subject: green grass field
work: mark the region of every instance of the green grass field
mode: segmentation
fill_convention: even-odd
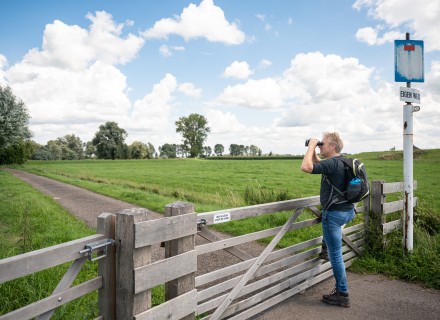
[[[247,187],[271,190],[275,193],[286,193],[288,199],[300,198],[319,194],[320,176],[304,174],[300,170],[301,160],[225,160],[221,161],[192,159],[165,160],[89,161],[33,161],[17,168],[72,184],[160,212],[164,212],[164,206],[177,200],[182,200],[194,203],[197,212],[204,212],[247,205],[244,195]],[[418,188],[415,193],[420,199],[420,206],[428,206],[440,213],[440,199],[436,195],[440,173],[440,150],[428,150],[419,158],[415,156],[414,167],[414,179],[418,181]],[[356,155],[365,162],[370,180],[384,180],[388,182],[403,181],[403,163],[398,152],[366,153]],[[381,160],[385,158],[390,159],[397,158],[397,160]]]
[[[164,206],[178,200],[193,202],[198,213],[249,205],[248,194],[264,195],[262,201],[275,201],[279,199],[291,199],[319,195],[320,176],[304,174],[300,170],[301,160],[227,160],[175,159],[171,160],[113,161],[31,161],[16,168],[65,182],[160,212],[164,212]],[[440,172],[440,150],[419,151],[414,157],[414,179],[418,181],[418,188],[415,193],[419,200],[416,216],[414,254],[404,257],[401,242],[401,235],[397,234],[390,240],[392,244],[389,249],[376,253],[369,253],[355,262],[351,269],[360,272],[378,272],[402,279],[419,282],[429,287],[440,289],[440,200],[438,196]],[[81,222],[76,220],[52,199],[35,190],[6,172],[0,170],[0,239],[2,243],[0,250],[0,259],[75,239],[94,233]],[[1,314],[48,295],[68,266],[65,265],[11,282],[0,285]],[[370,180],[384,180],[388,182],[403,181],[403,164],[401,152],[386,152],[382,153],[363,153],[356,156],[365,163]],[[286,221],[288,214],[283,212],[275,214],[220,225],[224,231],[237,235],[280,225]],[[58,310],[54,319],[61,319],[72,313],[81,314],[85,318],[96,316],[96,293]],[[288,233],[279,246],[287,246],[302,240],[320,235],[320,225]],[[96,274],[96,266],[90,263],[78,281],[84,280]],[[313,217],[306,213],[300,220]]]

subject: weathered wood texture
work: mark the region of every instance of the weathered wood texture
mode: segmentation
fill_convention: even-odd
[[[140,248],[135,248],[134,223],[148,220],[149,216],[149,211],[144,209],[127,209],[117,213],[116,218],[116,236],[115,234],[116,247],[116,318],[121,320],[128,319],[133,319],[134,315],[145,311],[151,307],[151,291],[149,290],[136,294],[134,290],[135,286],[134,269],[151,263],[151,246],[147,246]]]
[[[116,319],[116,249],[114,245],[107,247],[107,257],[98,260],[98,275],[102,276],[103,280],[103,287],[98,290],[98,302],[99,312],[102,317],[107,320],[112,320]],[[115,239],[115,230],[116,216],[113,214],[107,213],[103,213],[98,216],[97,225],[97,232],[104,235],[108,239]]]
[[[87,254],[80,254],[79,252],[84,249],[85,245],[100,240],[105,239],[105,235],[97,234],[92,236],[86,237],[39,250],[34,251],[8,258],[0,260],[0,283],[12,280],[52,267],[84,257]]]
[[[402,182],[392,183],[386,183],[383,181],[372,181],[372,190],[371,205],[372,213],[375,217],[378,224],[377,227],[383,235],[385,235],[397,229],[402,227],[402,223],[401,219],[386,222],[386,217],[388,214],[404,210],[404,200],[398,200],[386,203],[386,195],[388,194],[402,192],[404,191],[404,185]],[[417,207],[418,198],[414,196],[414,207]],[[418,188],[416,179],[413,183],[414,189]],[[386,243],[385,238],[383,243]]]
[[[245,207],[222,210],[211,212],[198,214],[198,219],[205,219],[207,225],[214,224],[214,217],[218,215],[229,214],[231,221],[251,217],[277,212],[293,210],[299,208],[304,208],[314,206],[319,204],[319,196],[315,196],[313,197],[303,198],[264,204],[249,206]]]
[[[309,285],[317,283],[313,277],[318,277],[320,282],[333,274],[325,272],[331,268],[328,262],[324,263],[317,258],[309,259],[320,252],[320,248],[313,248],[313,245],[309,250],[293,255],[288,255],[282,259],[268,264],[261,267],[255,275],[254,281],[246,285],[236,297],[251,296],[243,302],[240,298],[232,305],[225,310],[221,317],[229,316],[253,305],[260,303],[270,296],[277,294],[283,294],[283,290],[306,281]],[[223,292],[231,290],[242,278],[238,276],[198,292],[198,299],[199,303],[197,314],[202,314],[219,307],[218,306],[229,296]],[[359,247],[363,244],[362,231],[347,236]],[[358,255],[347,246],[343,246],[344,258],[346,261]],[[315,239],[308,241],[310,245],[317,242]],[[302,290],[309,286],[301,286]],[[289,297],[285,296],[283,300]],[[240,319],[246,319],[245,316]],[[320,275],[324,272],[324,276]]]
[[[135,320],[177,320],[181,319],[185,317],[189,314],[194,313],[197,307],[196,294],[198,290],[193,290],[177,297],[177,298],[168,301],[154,308],[142,313],[135,316]]]
[[[194,250],[195,246],[195,235],[197,231],[197,219],[193,204],[182,202],[176,202],[165,207],[165,217],[183,217],[184,221],[188,221],[182,224],[192,223],[192,234],[184,233],[182,237],[178,232],[176,237],[172,240],[165,242],[165,254],[166,258],[176,259],[180,256],[186,255],[187,259],[178,264],[174,264],[172,270],[177,271],[180,269],[184,269],[184,273],[180,272],[175,272],[177,277],[165,283],[165,297],[167,301],[171,300],[189,292],[194,292],[195,286],[195,274],[197,262],[197,256]],[[182,318],[184,320],[190,320],[195,318],[195,310],[193,310]]]

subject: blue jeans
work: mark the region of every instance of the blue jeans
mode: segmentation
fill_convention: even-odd
[[[322,211],[322,228],[324,241],[327,247],[328,253],[336,283],[336,288],[339,292],[348,293],[348,288],[345,267],[342,255],[342,226],[354,219],[355,213],[353,208],[351,211]]]

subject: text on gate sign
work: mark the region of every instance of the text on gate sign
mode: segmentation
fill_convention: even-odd
[[[420,99],[421,99],[420,95],[420,91],[416,89],[404,87],[400,87],[400,101],[402,101],[414,103],[420,103]]]
[[[227,213],[223,213],[214,215],[213,223],[216,224],[216,223],[220,223],[230,221],[230,214],[228,211]]]

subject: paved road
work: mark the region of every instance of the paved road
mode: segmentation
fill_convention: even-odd
[[[320,301],[323,294],[331,291],[334,285],[333,279],[329,279],[306,290],[303,294],[292,297],[252,319],[259,320],[307,320],[311,319],[342,320],[440,320],[440,290],[426,289],[419,285],[389,279],[381,275],[364,275],[348,272],[348,278],[350,289],[351,308],[344,308],[326,305]],[[80,188],[21,171],[8,169],[12,174],[52,197],[70,212],[87,223],[91,227],[96,227],[96,217],[103,212],[115,213],[123,209],[134,208],[134,205],[90,192]],[[217,252],[209,258],[199,262],[200,274],[218,268],[220,264],[225,266],[237,262],[231,255],[223,252]],[[257,244],[251,244],[241,248],[249,254],[255,256],[264,249]],[[163,249],[156,245],[154,257],[158,258],[163,256]],[[197,245],[206,242],[198,236],[196,240]],[[161,217],[159,213],[151,213]]]

